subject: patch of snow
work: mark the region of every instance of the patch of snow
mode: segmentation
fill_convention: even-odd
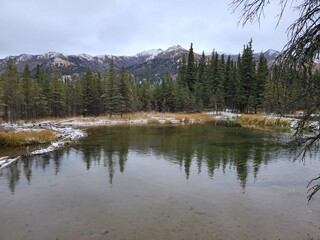
[[[83,53],[84,54],[79,54],[78,56],[85,59],[89,61],[92,61],[93,59],[93,57],[91,55]]]
[[[165,52],[177,51],[181,50],[185,51],[187,50],[183,48],[179,45],[175,45],[173,46],[168,48]]]
[[[266,55],[279,55],[279,51],[271,49],[270,49],[266,51],[265,54]]]
[[[60,66],[62,65],[67,66],[71,65],[71,64],[70,62],[65,60],[60,57],[55,57],[53,61],[54,64]]]
[[[17,62],[21,62],[29,60],[31,57],[32,59],[32,55],[28,54],[23,54],[21,55],[17,58]]]
[[[40,58],[54,58],[63,56],[63,53],[55,52],[47,52],[49,53],[42,54],[38,56],[38,60]]]
[[[162,52],[163,52],[163,50],[159,48],[160,49],[152,49],[148,50],[138,53],[135,55],[136,57],[147,56],[150,58],[150,57],[154,57],[153,58]]]
[[[0,170],[10,165],[16,161],[20,159],[20,157],[16,157],[18,158],[10,158],[3,160],[0,161]]]
[[[218,53],[220,56],[223,55],[226,57],[229,56],[236,55],[228,52],[218,52]],[[212,53],[209,54],[212,55]]]
[[[72,120],[64,121],[59,123],[59,126],[63,126],[65,128],[61,128],[66,132],[70,129],[74,132],[75,136],[74,136],[77,140],[77,137],[83,137],[81,134],[85,133],[84,132],[80,130],[78,130],[82,132],[78,132],[74,131],[79,129],[74,129],[71,127],[82,127],[97,126],[110,125],[129,124],[143,124],[147,123],[147,120],[143,119],[137,119],[133,120],[106,120],[90,121],[86,121]]]
[[[58,134],[63,141],[55,142],[51,143],[49,147],[42,149],[36,150],[28,154],[29,156],[35,155],[39,155],[51,152],[58,148],[59,148],[65,145],[65,140],[69,140],[72,141],[77,140],[87,135],[85,132],[79,129],[75,129],[70,127],[57,127],[56,123],[49,121],[45,121],[36,124],[28,123],[22,123],[16,124],[4,123],[0,124],[0,127],[8,131],[13,131],[17,132],[20,131],[26,132],[27,131],[42,131],[45,129],[49,129],[53,131]],[[17,158],[0,160],[0,169],[8,166],[19,159],[20,157]]]
[[[30,155],[40,155],[51,152],[60,147],[64,146],[65,143],[63,142],[53,142],[50,146],[44,149],[36,150],[30,153]]]
[[[215,111],[211,112],[205,112],[205,114],[212,115],[213,115],[217,118],[221,119],[228,118],[233,119],[240,116],[240,114],[236,114],[231,112],[225,111]]]
[[[106,55],[97,55],[96,58],[101,59],[103,59],[103,61],[106,57]]]

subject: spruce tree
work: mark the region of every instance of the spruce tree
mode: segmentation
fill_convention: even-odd
[[[74,115],[73,112],[73,107],[74,109],[73,103],[74,93],[74,89],[72,80],[68,77],[65,80],[64,86],[65,90],[65,94],[66,114],[67,116],[71,116]]]
[[[150,85],[147,81],[143,81],[142,83],[138,85],[136,89],[137,93],[136,92],[137,96],[138,110],[143,111],[151,111],[153,108],[152,103],[153,99],[153,95],[152,90]]]
[[[50,88],[51,104],[51,116],[54,117],[61,117],[65,116],[65,90],[63,85],[63,81],[60,77],[59,70],[55,67],[53,71],[53,75]]]
[[[234,94],[232,100],[232,110],[235,111],[239,111],[241,110],[241,106],[243,95],[243,94],[239,72],[238,64],[234,64],[232,69],[232,73],[231,77],[232,81],[232,85],[234,90]]]
[[[32,85],[32,103],[31,107],[32,111],[32,116],[35,118],[39,118],[48,116],[48,103],[44,95],[39,83],[35,80]]]
[[[193,93],[194,91],[194,87],[196,80],[197,75],[196,74],[196,66],[194,56],[193,48],[193,44],[191,42],[191,44],[188,55],[187,63],[186,76],[186,80],[187,86],[189,90],[190,93]]]
[[[131,103],[133,99],[132,92],[132,91],[128,77],[128,74],[125,69],[124,66],[122,66],[119,73],[119,92],[120,96],[119,103],[119,111],[122,115],[122,113],[130,112],[131,110]]]
[[[29,119],[31,116],[32,96],[33,96],[32,91],[32,82],[31,78],[30,71],[28,64],[27,63],[24,68],[21,81],[20,84],[21,104],[21,117],[26,120],[30,120]]]
[[[227,108],[232,110],[234,107],[233,101],[235,96],[235,79],[232,78],[233,65],[233,61],[232,61],[230,56],[228,56],[227,61],[225,67],[225,79],[223,84],[224,92],[225,103]]]
[[[174,111],[174,89],[173,80],[171,76],[167,73],[163,82],[162,83],[162,104],[161,102],[163,112],[170,112]]]
[[[82,99],[83,107],[83,115],[86,116],[93,116],[94,114],[95,100],[94,83],[93,74],[90,69],[87,69],[84,74],[82,78],[82,95],[83,101]]]
[[[265,90],[265,86],[268,78],[269,72],[268,66],[267,64],[267,60],[264,55],[265,54],[261,53],[259,59],[256,76],[256,87],[255,92],[256,104],[255,111],[256,113],[257,109],[262,107],[263,103],[263,97]]]
[[[197,75],[197,80],[195,84],[195,94],[194,92],[195,98],[195,111],[202,111],[204,107],[204,92],[205,82],[206,64],[206,58],[203,51],[200,61],[199,62],[199,63]]]
[[[0,117],[1,119],[4,115],[4,104],[3,99],[4,91],[3,93],[4,89],[4,74],[3,74],[1,75],[0,76]]]
[[[21,98],[18,90],[19,82],[16,69],[13,62],[11,58],[9,58],[7,62],[7,68],[5,73],[4,88],[3,100],[4,106],[4,119],[7,121],[14,122],[18,120],[20,111],[19,110]]]
[[[256,88],[255,65],[255,60],[253,54],[252,45],[252,41],[250,41],[244,48],[239,67],[240,67],[240,77],[241,85],[243,93],[241,107],[240,111],[242,112],[246,111],[247,112],[253,112],[257,103],[255,94]]]
[[[118,83],[116,73],[114,67],[114,63],[113,59],[111,59],[109,69],[107,76],[105,88],[103,96],[104,102],[105,111],[111,116],[114,114],[118,113],[120,108],[120,96]]]
[[[179,84],[183,87],[187,88],[188,86],[186,77],[187,73],[187,67],[185,55],[183,55],[181,60],[179,62],[178,73],[178,77],[177,77]]]

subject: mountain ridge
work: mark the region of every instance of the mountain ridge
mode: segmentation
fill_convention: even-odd
[[[94,72],[100,73],[104,73],[108,70],[111,59],[114,60],[115,69],[117,70],[124,66],[133,77],[135,81],[139,81],[147,79],[151,82],[159,81],[167,73],[172,75],[176,75],[178,70],[178,64],[182,56],[187,56],[189,50],[185,49],[179,45],[174,45],[165,50],[159,49],[152,49],[141,52],[131,56],[99,55],[94,56],[86,53],[68,55],[60,52],[50,52],[36,55],[28,54],[21,54],[17,56],[9,56],[3,59],[0,59],[0,73],[4,72],[6,68],[6,63],[9,58],[12,59],[17,68],[18,72],[22,72],[25,65],[28,64],[31,71],[33,74],[38,66],[43,69],[47,68],[51,72],[54,66],[56,66],[62,75],[66,75],[71,76],[75,74],[81,74],[89,68]],[[279,52],[275,50],[270,49],[264,53],[267,59],[268,63],[274,61]],[[238,53],[230,55],[232,60],[236,61],[238,57]],[[195,53],[194,52],[196,61],[200,59],[201,54]],[[256,60],[258,60],[259,53],[254,53]],[[210,58],[211,54],[206,56]],[[224,55],[229,57],[229,54]]]

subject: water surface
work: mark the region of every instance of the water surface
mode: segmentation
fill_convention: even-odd
[[[298,161],[293,163],[288,153],[281,147],[282,135],[259,132],[237,128],[224,128],[207,125],[182,127],[168,126],[143,126],[100,128],[91,129],[89,136],[77,144],[47,155],[25,159],[17,164],[0,172],[0,240],[24,239],[179,239],[320,239],[320,197],[307,206],[307,191],[306,186],[309,180],[318,174],[320,165],[318,161],[308,159],[305,165]]]

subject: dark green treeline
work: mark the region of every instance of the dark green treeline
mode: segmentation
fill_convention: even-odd
[[[261,53],[259,59],[254,58],[251,41],[245,47],[235,63],[229,56],[221,55],[214,51],[211,57],[206,57],[203,53],[199,61],[195,60],[192,43],[187,56],[183,56],[179,63],[178,75],[174,78],[168,74],[161,82],[152,85],[145,81],[138,83],[134,83],[133,78],[123,67],[117,72],[112,59],[108,71],[104,74],[94,73],[89,69],[80,77],[73,79],[61,76],[56,67],[51,74],[46,69],[42,69],[38,66],[33,77],[27,64],[22,73],[19,75],[11,59],[8,60],[6,72],[0,76],[0,117],[7,121],[27,120],[46,117],[89,116],[97,116],[103,114],[111,115],[139,111],[182,112],[194,112],[206,110],[229,110],[234,112],[249,113],[255,113],[260,111],[275,112],[283,112],[283,105],[287,112],[303,109],[305,104],[299,99],[300,94],[307,90],[310,84],[319,85],[319,72],[315,72],[312,79],[306,82],[301,75],[289,70],[279,78],[276,67],[269,70],[265,56]]]

